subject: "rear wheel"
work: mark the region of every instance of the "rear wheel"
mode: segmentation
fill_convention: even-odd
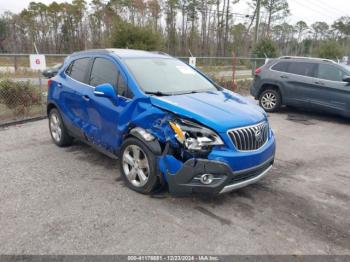
[[[156,162],[155,155],[145,146],[143,142],[138,139],[132,137],[125,140],[122,146],[121,151],[121,156],[120,160],[121,170],[122,175],[128,187],[138,192],[145,194],[151,193],[159,184],[157,174]]]
[[[281,96],[278,90],[272,89],[265,89],[267,90],[263,91],[259,97],[259,105],[267,112],[274,112],[278,110],[281,106]]]
[[[73,138],[69,135],[67,130],[64,125],[62,118],[59,112],[56,108],[54,108],[50,110],[49,115],[49,126],[51,137],[55,144],[61,147],[68,146],[72,144],[73,140]]]

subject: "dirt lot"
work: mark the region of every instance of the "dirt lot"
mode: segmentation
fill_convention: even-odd
[[[46,120],[10,127],[0,130],[0,254],[202,254],[350,254],[350,141],[349,137],[350,121],[330,116],[321,116],[287,109],[280,113],[270,115],[271,124],[276,133],[278,145],[275,165],[269,176],[259,183],[235,192],[213,198],[194,197],[176,198],[165,193],[151,197],[138,194],[127,189],[121,180],[117,162],[80,143],[65,149],[56,147],[50,140]]]

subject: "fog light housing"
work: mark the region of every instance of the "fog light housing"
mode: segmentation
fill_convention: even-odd
[[[214,176],[211,174],[204,174],[200,176],[200,182],[203,184],[207,185],[211,184],[214,180]]]

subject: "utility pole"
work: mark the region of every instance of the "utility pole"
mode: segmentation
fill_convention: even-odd
[[[255,30],[254,41],[254,45],[256,45],[258,41],[259,26],[260,20],[260,12],[261,0],[257,0],[256,13],[256,21]]]
[[[257,45],[258,41],[259,26],[260,18],[260,12],[261,0],[257,0],[256,11],[256,23],[255,27],[254,42],[253,47],[255,47]],[[254,75],[254,73],[257,67],[257,60],[254,59],[252,65],[252,75]],[[253,54],[253,57],[255,57],[255,54]]]

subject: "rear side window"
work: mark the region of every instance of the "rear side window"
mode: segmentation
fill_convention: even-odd
[[[74,60],[68,67],[66,70],[66,74],[70,76],[72,78],[78,81],[85,83],[85,77],[88,69],[89,63],[89,58],[82,58],[80,59]]]
[[[289,63],[287,62],[280,62],[276,64],[270,69],[277,71],[283,72],[287,72]]]
[[[322,79],[334,81],[342,81],[346,74],[343,71],[332,65],[326,64],[319,64],[318,67],[317,76],[315,77]]]
[[[303,76],[307,76],[311,77],[314,76],[315,66],[315,64],[314,63],[306,62],[293,62],[289,65],[287,72],[290,73]]]

